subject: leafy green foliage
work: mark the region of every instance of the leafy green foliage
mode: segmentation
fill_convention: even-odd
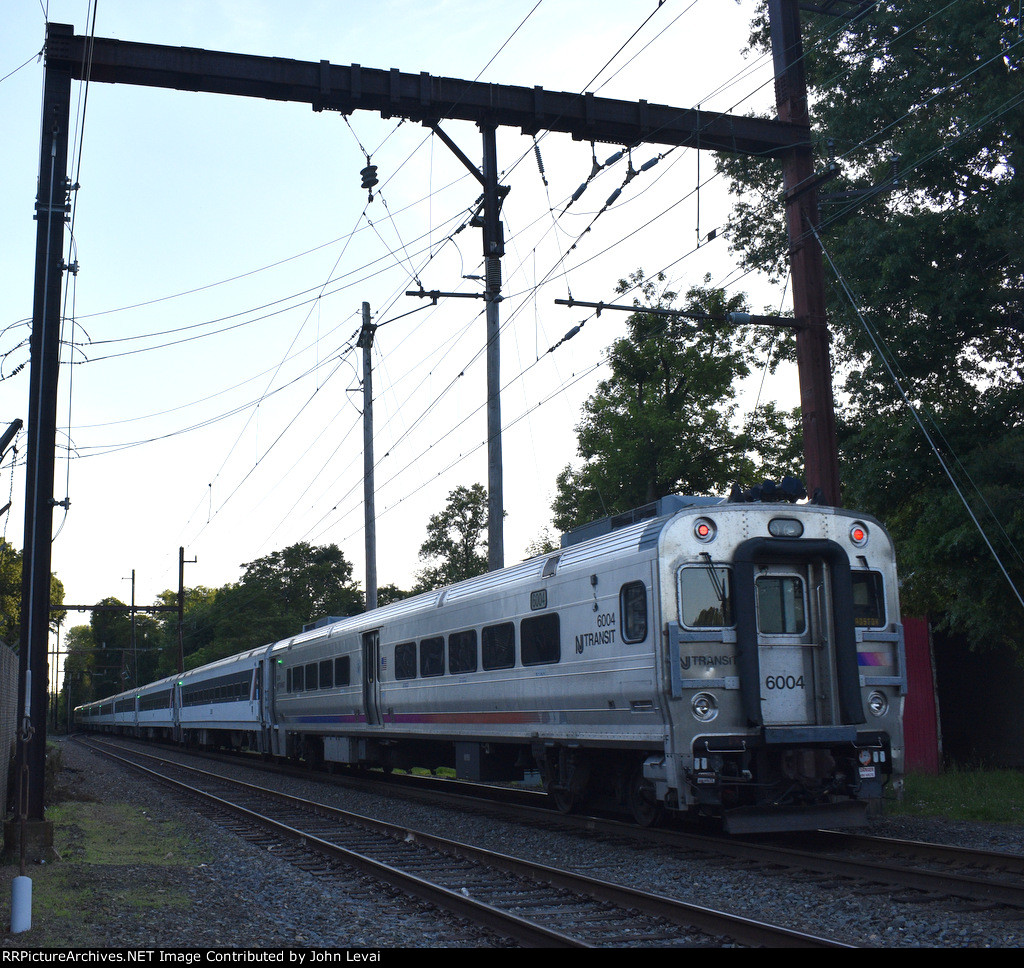
[[[1018,4],[997,0],[964,0],[948,6],[912,0],[876,3],[855,19],[804,15],[804,49],[818,169],[834,151],[840,175],[822,185],[821,237],[825,249],[833,352],[843,380],[838,417],[844,502],[880,516],[895,537],[902,574],[904,612],[930,613],[978,647],[1010,642],[1020,645],[1024,611],[935,455],[937,450],[1018,589],[1024,589],[1021,454],[1024,430],[1024,264],[1017,227],[1024,212],[1024,183],[1017,176],[1024,147],[1024,75]],[[718,165],[731,179],[736,201],[729,233],[745,264],[784,277],[788,261],[780,167],[774,159],[722,158]],[[763,4],[753,26],[752,47],[768,50],[767,16]],[[893,381],[895,373],[935,442],[930,446]]]
[[[378,608],[404,599],[410,597],[414,592],[404,590],[392,583],[377,587],[377,600]]]
[[[0,539],[0,641],[14,647],[18,645],[20,634],[21,588],[21,555],[14,547],[4,540]]]
[[[21,631],[22,578],[22,554],[4,539],[0,539],[0,641],[15,649],[19,647]],[[61,605],[64,601],[64,586],[56,576],[51,574],[50,589],[50,605]],[[64,610],[50,610],[50,627],[54,632],[61,624],[66,614]]]
[[[308,623],[327,616],[347,616],[364,610],[363,594],[352,578],[352,567],[336,544],[317,547],[302,542],[244,565],[242,579],[216,590],[200,586],[186,589],[181,643],[186,670],[296,634]],[[72,628],[64,641],[68,651],[64,688],[70,687],[75,706],[178,672],[178,612],[161,612],[158,619],[140,610],[136,613],[134,641],[130,607],[114,597],[97,603],[111,608],[94,611],[90,625]],[[158,604],[177,606],[177,593],[167,590],[158,595]]]
[[[429,563],[417,576],[417,592],[449,585],[485,573],[488,569],[487,543],[485,535],[488,523],[488,495],[483,485],[476,483],[468,487],[460,485],[450,492],[444,509],[430,517],[427,527],[427,538],[420,547],[420,559]]]
[[[772,407],[761,410],[745,427],[738,427],[738,383],[752,371],[763,336],[723,321],[726,313],[747,310],[742,294],[727,299],[723,290],[695,287],[686,294],[685,312],[713,318],[698,320],[642,310],[665,310],[673,309],[676,293],[658,289],[665,277],[647,280],[639,273],[619,284],[620,293],[639,286],[638,311],[627,320],[627,333],[606,351],[611,374],[585,403],[577,434],[581,467],[567,466],[557,477],[557,492],[553,507],[555,528],[565,531],[594,519],[642,506],[670,493],[722,493],[737,481],[752,483],[754,476],[792,474],[799,444],[795,414],[785,414]]]
[[[336,544],[319,547],[301,542],[246,564],[240,582],[219,588],[211,602],[199,602],[205,612],[203,634],[209,640],[186,657],[187,668],[273,642],[299,632],[305,624],[327,616],[346,616],[364,610],[363,595],[352,579],[352,567]]]

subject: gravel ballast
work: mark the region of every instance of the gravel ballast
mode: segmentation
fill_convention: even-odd
[[[147,864],[129,866],[81,865],[80,874],[97,900],[92,923],[81,924],[71,936],[47,934],[48,926],[34,917],[32,930],[16,936],[5,931],[3,947],[73,946],[107,948],[351,948],[488,947],[508,944],[412,899],[353,876],[314,877],[198,816],[187,803],[73,743],[65,743],[62,782],[78,800],[128,803],[156,822],[175,821],[195,845],[202,860],[178,866]],[[806,930],[854,945],[876,947],[1020,947],[1024,939],[1024,921],[951,900],[930,901],[863,890],[842,883],[708,861],[705,856],[674,854],[461,813],[398,798],[391,799],[311,782],[274,778],[268,786],[440,835],[651,890],[692,903]],[[1024,851],[1024,828],[923,819],[883,818],[872,822],[872,834],[996,850]],[[133,897],[153,904],[103,904],[103,898],[123,895],[129,885]],[[9,928],[9,894],[3,898],[4,928]],[[251,780],[251,769],[236,768]],[[18,868],[4,868],[13,878]]]

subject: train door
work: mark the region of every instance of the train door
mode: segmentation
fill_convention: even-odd
[[[182,682],[176,681],[173,686],[172,693],[172,737],[174,742],[179,743],[182,741],[180,720],[180,714],[182,702]]]
[[[272,755],[278,752],[274,748],[274,719],[273,714],[275,689],[274,672],[274,661],[270,654],[264,654],[258,661],[256,667],[256,713],[259,724],[259,752],[265,755]]]
[[[738,547],[734,560],[737,659],[744,708],[749,724],[767,727],[832,727],[864,722],[860,696],[849,558],[837,543],[825,539],[796,540],[755,537]]]
[[[762,723],[767,726],[786,725],[811,725],[819,722],[816,704],[818,670],[824,654],[825,639],[819,610],[811,606],[809,569],[788,565],[762,565],[754,579],[758,657],[760,673]]]
[[[363,697],[367,725],[380,725],[381,721],[380,710],[380,696],[379,671],[380,655],[379,630],[363,633],[362,640]]]

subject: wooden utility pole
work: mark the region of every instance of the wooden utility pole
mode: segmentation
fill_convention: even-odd
[[[819,214],[812,147],[809,139],[793,147],[784,155],[783,168],[787,231],[789,240],[805,461],[806,486],[809,495],[819,491],[824,504],[841,506],[836,427],[821,248],[811,229],[818,226]],[[810,129],[798,0],[769,0],[770,27],[775,71],[776,103],[780,121]]]

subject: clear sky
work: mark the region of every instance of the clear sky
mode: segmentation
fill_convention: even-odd
[[[306,105],[93,83],[73,89],[73,246],[65,257],[81,267],[66,287],[55,498],[71,504],[55,513],[53,565],[72,604],[130,595],[134,568],[138,604],[177,584],[178,548],[185,547],[186,584],[216,587],[240,578],[242,564],[299,541],[339,544],[364,583],[360,354],[353,348],[364,300],[378,325],[374,354],[379,583],[412,584],[428,519],[457,484],[487,483],[483,301],[451,298],[435,306],[403,294],[413,288],[479,293],[481,232],[464,225],[480,186],[426,127],[370,114],[315,113]],[[28,417],[28,350],[33,274],[43,40],[46,18],[88,34],[94,9],[97,36],[432,74],[741,113],[765,110],[772,100],[771,64],[743,56],[754,0],[650,0],[630,3],[584,0],[310,2],[197,0],[5,0],[0,35],[0,109],[5,129],[0,164],[0,424]],[[680,292],[704,280],[749,294],[755,311],[789,309],[788,295],[741,271],[724,238],[697,245],[724,222],[729,202],[710,156],[677,149],[631,181],[611,210],[594,218],[628,171],[625,160],[603,171],[567,212],[567,200],[592,171],[592,147],[563,135],[540,135],[543,179],[529,137],[514,129],[498,133],[507,250],[501,306],[506,564],[516,562],[549,523],[556,474],[573,458],[581,404],[601,377],[602,350],[624,331],[625,315],[556,307],[555,300],[615,301],[615,282],[640,267],[649,275],[663,269]],[[8,457],[0,467],[0,487],[14,502],[0,525],[8,541],[21,548],[25,475]],[[480,132],[470,123],[445,122],[442,127],[474,161],[480,158]],[[368,153],[381,179],[371,203],[359,182]],[[643,145],[632,153],[636,170],[662,149]],[[585,319],[580,335],[551,354],[546,350]],[[598,144],[600,163],[622,146]]]

